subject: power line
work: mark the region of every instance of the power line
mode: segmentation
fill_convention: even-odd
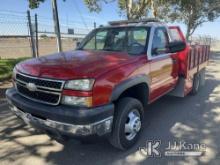
[[[26,28],[27,22],[27,14],[23,12],[10,11],[4,11],[0,10],[0,25],[1,23],[0,32],[0,36],[8,34],[27,34],[27,26]],[[68,19],[68,23],[65,22],[67,21],[62,21],[60,22],[61,30],[62,32],[66,32],[68,29],[69,28],[74,28],[75,33],[81,33],[86,34],[93,29],[93,24],[92,20],[84,20],[84,19],[80,11],[79,11],[83,20],[80,20]],[[52,29],[53,27],[52,18],[42,15],[39,14],[38,17],[38,25],[40,30],[43,31],[53,31]],[[32,20],[34,20],[34,16],[31,16]],[[79,8],[78,6],[75,8]]]
[[[67,20],[61,17],[60,20],[61,23],[60,24],[64,25],[66,22],[66,26],[79,26],[83,24],[87,29],[90,29],[88,25],[89,24],[92,26],[94,22],[90,21],[85,21],[84,19],[84,22],[80,21],[72,20],[68,18],[68,22],[67,24]],[[38,15],[39,22],[48,23],[50,23],[52,20],[52,18],[49,18],[48,16],[48,18],[44,16]],[[86,23],[86,27],[85,25]]]
[[[74,6],[78,12],[81,18],[82,22],[87,29],[89,30],[89,29],[87,25],[81,12],[76,1],[73,1]]]

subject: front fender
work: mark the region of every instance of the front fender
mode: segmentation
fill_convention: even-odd
[[[123,92],[130,88],[134,86],[142,83],[146,83],[149,88],[150,82],[150,78],[148,76],[144,75],[137,75],[139,76],[135,76],[121,82],[113,88],[113,90],[111,96],[110,101],[116,101],[120,96]]]

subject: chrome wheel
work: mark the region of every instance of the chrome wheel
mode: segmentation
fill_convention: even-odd
[[[130,141],[131,139],[132,141],[140,130],[141,128],[141,123],[140,114],[138,110],[135,109],[133,110],[128,114],[127,119],[125,126],[125,133],[126,139]]]

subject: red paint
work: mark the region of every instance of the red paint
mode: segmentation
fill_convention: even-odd
[[[190,68],[191,63],[189,60],[193,49],[197,53],[201,46],[191,47],[187,44],[186,50],[166,57],[153,60],[148,60],[146,54],[135,56],[131,56],[126,53],[98,51],[71,51],[39,58],[28,60],[17,65],[16,68],[19,72],[38,77],[56,79],[65,80],[69,80],[87,78],[94,78],[95,82],[92,91],[87,92],[68,90],[63,90],[62,95],[79,96],[92,96],[93,100],[93,106],[100,106],[109,103],[112,92],[116,85],[117,85],[123,81],[135,76],[142,75],[146,75],[150,77],[150,87],[149,85],[150,93],[149,92],[150,98],[149,102],[152,102],[172,89],[176,86],[178,79],[180,75],[185,77],[187,82],[185,93],[187,93],[191,90],[192,84],[191,78],[193,73],[191,73],[193,68]],[[186,42],[186,41],[179,27],[173,27],[170,29],[177,29],[182,41]],[[207,62],[209,55],[209,51],[206,51],[205,56]],[[198,62],[194,67],[199,67]],[[178,62],[173,63],[173,59]]]
[[[136,58],[129,56],[125,53],[117,53],[94,51],[69,51],[39,58],[35,59],[31,59],[17,65],[17,70],[23,73],[34,76],[38,77],[42,77],[56,79],[68,80],[82,78],[94,78],[98,77],[102,74],[121,65],[129,63],[137,59]]]
[[[71,96],[87,97],[88,97],[92,96],[92,92],[90,91],[86,92],[88,91],[83,91],[69,90],[63,90],[62,95]]]

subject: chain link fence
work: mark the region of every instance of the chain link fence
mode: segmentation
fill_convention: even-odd
[[[196,44],[207,45],[211,45],[212,41],[212,37],[211,36],[207,36],[203,35],[204,36],[199,35],[191,37],[191,44]]]
[[[216,52],[220,52],[220,40],[214,40],[211,46],[211,50]]]
[[[27,17],[26,13],[21,13],[23,12],[17,13],[12,13],[5,11],[0,11],[0,58],[12,58],[25,57],[30,56],[31,52],[31,50],[29,38],[29,33],[27,21]]]
[[[57,52],[57,43],[56,36],[54,31],[53,18],[50,18],[39,15],[37,15],[37,22],[35,15],[31,14],[30,17],[31,23],[29,27],[29,25],[27,12],[23,12],[5,11],[0,10],[0,59],[16,59],[22,57],[32,57],[32,51],[34,46],[40,56],[51,54]],[[79,22],[61,18],[60,21],[60,26],[62,45],[63,51],[71,50],[75,49],[77,41],[79,41],[94,28],[94,21],[87,21],[83,20]],[[211,45],[211,49],[214,51],[220,51],[220,41],[209,36],[203,36],[195,36],[191,38],[191,43],[206,44]],[[32,28],[33,34],[34,45],[32,46],[30,31],[30,27]]]
[[[0,11],[0,59],[14,59],[22,57],[32,57],[32,45],[30,32],[30,28],[28,20],[28,16],[26,12]],[[56,36],[54,30],[53,19],[38,15],[37,17],[37,21],[35,15],[31,14],[30,17],[31,23],[31,27],[33,32],[34,46],[38,51],[40,56],[51,54],[57,52],[57,43]],[[71,50],[75,49],[77,41],[79,41],[87,35],[94,27],[94,22],[90,21],[86,22],[86,27],[84,22],[80,22],[68,20],[60,19],[60,27],[63,51]],[[36,27],[36,22],[38,23]]]
[[[87,22],[87,26],[86,27],[80,22],[75,21],[71,21],[60,19],[60,25],[61,37],[62,47],[63,51],[66,51],[75,49],[77,41],[79,41],[83,38],[94,28],[93,23],[94,22]],[[38,16],[38,30],[39,54],[42,55],[57,52],[57,45],[56,36],[54,32],[53,18],[47,18],[40,16]],[[66,22],[65,24],[62,22]]]
[[[208,35],[199,35],[191,37],[191,44],[197,44],[206,45],[210,45],[211,47],[211,51],[220,51],[220,40],[212,37]]]

